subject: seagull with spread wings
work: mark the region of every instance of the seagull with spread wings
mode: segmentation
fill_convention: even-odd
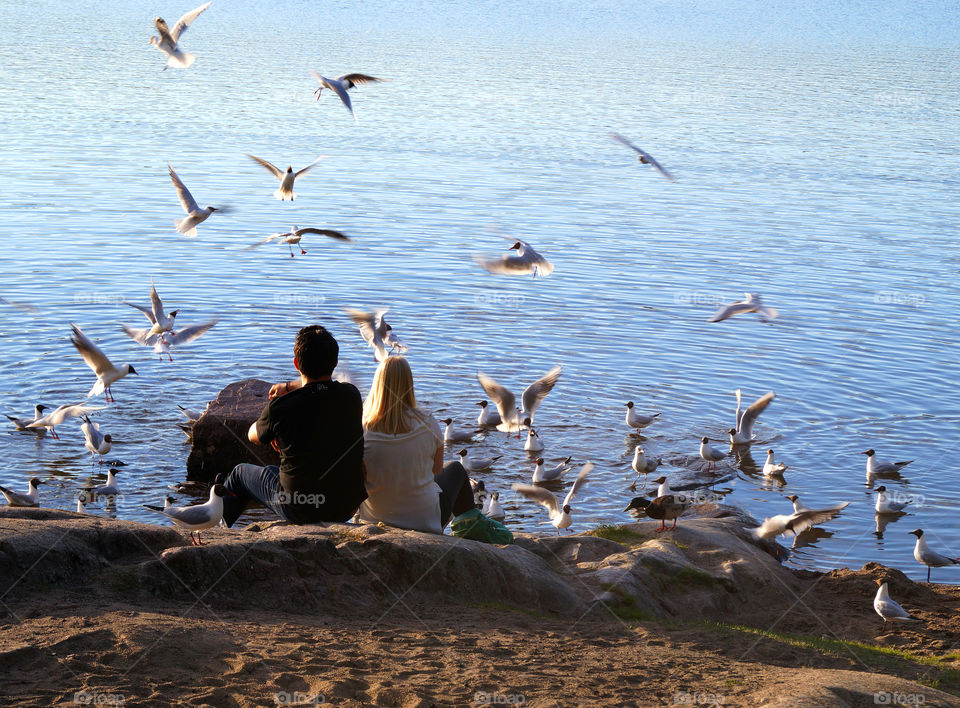
[[[192,237],[197,235],[196,226],[203,222],[214,212],[227,212],[226,208],[220,208],[211,206],[201,209],[171,165],[168,164],[169,173],[182,207],[187,214],[185,218],[174,222],[176,228],[179,233]]]
[[[534,278],[538,275],[545,277],[551,274],[554,269],[553,264],[540,254],[527,242],[515,239],[513,244],[501,258],[486,259],[478,256],[474,256],[474,261],[487,271],[496,274],[521,275],[533,274]]]
[[[358,85],[385,81],[387,80],[359,73],[354,73],[342,75],[333,79],[322,76],[316,70],[311,70],[311,72],[320,85],[314,92],[318,101],[324,88],[333,91],[352,114],[356,122],[358,122],[348,91]]]
[[[150,44],[155,46],[167,56],[167,62],[163,68],[165,70],[170,67],[187,68],[195,61],[195,55],[184,52],[178,46],[178,40],[194,20],[212,4],[208,2],[183,15],[178,21],[171,32],[167,24],[160,16],[155,18],[154,25],[160,37],[151,36],[149,40]]]
[[[521,398],[522,410],[517,408],[515,395],[509,390],[490,377],[478,371],[477,376],[479,382],[489,397],[496,405],[502,422],[496,428],[507,433],[517,432],[519,438],[519,432],[524,426],[528,427],[532,421],[534,413],[542,401],[552,390],[559,378],[563,368],[559,365],[554,367],[545,375],[526,387]]]
[[[648,153],[635,145],[617,133],[614,133],[610,136],[615,140],[635,151],[638,156],[638,161],[642,164],[649,164],[667,179],[671,181],[675,181],[674,177]]]
[[[129,374],[137,374],[133,366],[127,363],[117,367],[109,360],[102,350],[87,337],[77,325],[71,324],[73,333],[71,341],[88,365],[98,377],[96,382],[88,394],[87,398],[104,393],[106,401],[111,402],[115,401],[110,386]]]
[[[151,308],[124,301],[124,303],[142,312],[151,324],[150,329],[140,330],[136,331],[145,333],[144,337],[155,335],[160,335],[173,330],[175,318],[180,310],[173,310],[167,315],[164,310],[162,301],[157,292],[152,277],[151,279]]]
[[[288,166],[286,171],[282,171],[277,167],[268,161],[247,153],[248,157],[263,167],[280,181],[280,186],[274,193],[275,199],[283,201],[288,200],[293,201],[297,196],[293,189],[295,181],[298,177],[305,175],[327,156],[321,156],[311,164],[303,168],[298,171],[294,172],[292,166]]]
[[[586,478],[595,466],[588,461],[582,468],[573,484],[561,504],[555,494],[545,488],[531,485],[513,484],[511,488],[525,497],[541,504],[548,510],[551,524],[557,529],[558,537],[561,529],[567,528],[572,524],[570,502],[586,482]]]
[[[390,309],[383,308],[368,312],[352,308],[345,308],[346,312],[359,327],[360,333],[364,340],[374,349],[376,362],[381,362],[386,359],[393,350],[406,351],[407,347],[393,334],[392,327],[385,321],[384,316]]]
[[[289,245],[291,259],[295,256],[291,245],[299,245],[303,236],[307,234],[316,234],[325,236],[342,241],[349,242],[352,240],[339,231],[324,229],[320,229],[311,227],[305,228],[298,228],[295,224],[290,231],[272,234],[265,239],[249,247],[248,250],[255,248],[270,242],[276,241]],[[301,256],[307,253],[301,245]]]

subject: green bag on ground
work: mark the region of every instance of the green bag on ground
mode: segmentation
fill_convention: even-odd
[[[503,524],[487,517],[476,509],[472,509],[454,518],[451,523],[451,530],[454,536],[494,544],[503,545],[512,543],[514,539],[512,532]]]

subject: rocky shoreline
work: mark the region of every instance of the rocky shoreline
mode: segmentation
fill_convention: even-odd
[[[744,518],[729,509],[716,509],[717,518],[688,519],[674,532],[658,535],[655,522],[641,522],[557,538],[519,535],[515,544],[500,547],[452,537],[350,524],[294,527],[283,523],[258,523],[240,531],[220,529],[205,532],[206,546],[194,547],[174,529],[55,510],[1,508],[0,512],[1,656],[12,681],[0,682],[0,695],[13,702],[70,703],[76,690],[121,696],[129,706],[160,700],[144,681],[190,661],[217,665],[222,676],[242,643],[259,657],[247,680],[226,682],[184,670],[177,680],[201,697],[210,680],[222,689],[196,705],[269,705],[323,695],[327,702],[352,705],[476,705],[476,694],[519,697],[531,705],[569,705],[578,703],[651,705],[721,696],[728,705],[772,705],[790,695],[792,705],[873,705],[873,694],[911,695],[929,705],[960,705],[960,684],[956,587],[914,583],[898,571],[875,564],[823,574],[785,569],[743,533]],[[512,677],[513,694],[503,679],[431,684],[422,643],[428,639],[456,647],[464,665],[490,665],[496,655],[481,646],[486,640],[507,645],[517,657],[496,670]],[[296,661],[275,657],[282,633],[271,640],[261,635],[276,624],[297,628],[296,654],[306,661],[313,650],[334,658],[341,649],[367,668],[337,673],[367,676],[363,681],[333,680],[327,671],[313,677]],[[871,605],[877,577],[890,582],[891,593],[923,622],[883,635]],[[564,682],[569,701],[537,681],[539,643],[564,654],[544,657],[575,666],[588,689]],[[620,663],[702,663],[699,683],[669,670],[656,677],[613,667],[606,675],[583,674],[592,663],[617,656]],[[756,676],[814,669],[851,675],[800,681],[771,694],[753,680]],[[194,657],[197,628],[221,638],[223,656]],[[169,626],[149,648],[130,637],[158,625]],[[394,633],[407,638],[387,647],[389,662],[382,654]],[[136,661],[134,677],[108,659],[125,666]],[[280,698],[261,689],[264,681],[276,687]],[[470,650],[461,645],[467,635],[477,639]],[[239,636],[224,628],[235,624],[244,628]],[[386,661],[393,669],[378,668],[373,658]]]

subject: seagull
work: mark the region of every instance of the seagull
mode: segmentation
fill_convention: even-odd
[[[623,511],[638,510],[644,510],[648,517],[661,521],[661,526],[654,531],[660,532],[675,529],[680,515],[690,507],[689,499],[682,495],[667,494],[659,496],[652,500],[641,497],[634,497]],[[668,530],[665,521],[673,519],[673,524]]]
[[[444,442],[447,443],[464,442],[471,441],[473,437],[473,433],[465,431],[458,431],[453,428],[453,422],[451,418],[442,420],[445,425],[444,436]]]
[[[306,174],[323,159],[328,156],[321,156],[312,163],[296,172],[293,171],[292,166],[288,166],[285,172],[281,170],[271,163],[261,158],[248,154],[248,157],[262,166],[280,181],[280,186],[274,193],[276,200],[288,200],[292,201],[297,197],[293,190],[294,182],[299,177]]]
[[[499,501],[499,492],[492,492],[482,512],[485,515],[491,519],[498,521],[503,521],[505,518],[505,513],[502,506]]]
[[[563,368],[559,365],[554,367],[545,375],[528,386],[524,391],[521,398],[522,410],[518,411],[514,394],[490,377],[478,371],[477,376],[479,383],[496,406],[502,422],[496,428],[505,432],[519,432],[522,428],[521,419],[528,418],[532,421],[534,413],[542,401],[557,383]]]
[[[926,565],[928,569],[927,582],[930,583],[930,571],[932,567],[942,567],[956,564],[960,564],[960,558],[955,558],[949,557],[928,548],[923,529],[916,529],[908,533],[916,536],[917,539],[914,550],[914,557],[920,563]]]
[[[116,498],[120,492],[115,476],[121,471],[111,467],[108,470],[106,483],[85,489],[86,495],[86,501],[94,501],[101,497],[106,497],[109,504],[114,503]]]
[[[631,465],[632,469],[637,473],[637,477],[630,486],[631,491],[635,491],[636,487],[636,483],[639,479],[641,472],[644,476],[644,488],[648,474],[656,471],[659,465],[662,464],[662,458],[646,457],[642,447],[637,444]]]
[[[919,619],[911,615],[907,612],[896,602],[891,599],[889,595],[887,583],[878,579],[877,581],[879,588],[874,600],[874,608],[877,613],[883,620],[883,626],[882,631],[885,631],[887,621],[919,621]]]
[[[407,349],[392,332],[392,327],[385,321],[384,316],[389,310],[385,308],[379,309],[369,312],[351,308],[344,309],[358,327],[363,338],[374,350],[376,362],[381,362],[385,359],[396,349],[404,353]]]
[[[358,122],[348,91],[357,85],[387,81],[380,78],[358,73],[345,74],[333,79],[322,76],[316,71],[311,69],[311,73],[320,85],[314,92],[318,101],[324,88],[332,90],[340,99],[353,116],[356,122]]]
[[[707,471],[715,468],[717,462],[727,457],[727,453],[709,445],[709,439],[706,437],[702,437],[699,453],[702,459],[707,460]]]
[[[46,483],[37,478],[32,478],[29,482],[28,491],[26,494],[16,493],[4,487],[0,486],[0,491],[6,499],[9,506],[14,507],[37,507],[39,504],[39,496],[37,486]]]
[[[885,476],[895,475],[904,467],[910,464],[913,460],[896,462],[882,462],[876,460],[874,449],[868,449],[861,454],[867,455],[866,470],[868,480],[873,478],[878,475]]]
[[[532,480],[534,484],[550,482],[560,480],[565,473],[570,469],[570,462],[573,457],[568,457],[553,467],[548,469],[544,468],[544,458],[541,457],[537,458]]]
[[[845,505],[840,507],[820,510],[808,510],[796,511],[791,514],[776,515],[765,519],[761,525],[749,530],[752,537],[758,541],[771,542],[779,535],[790,534],[796,536],[808,529],[831,520],[836,516]]]
[[[661,413],[656,413],[649,415],[644,415],[636,412],[633,401],[626,402],[627,411],[625,419],[627,425],[634,428],[640,429],[645,427],[652,423]]]
[[[196,422],[206,413],[209,408],[209,401],[206,406],[201,410],[196,410],[184,407],[178,404],[177,406],[188,420],[192,423]]]
[[[77,503],[76,512],[82,514],[86,514],[86,500],[84,494],[81,492],[77,497]]]
[[[202,504],[186,507],[178,507],[170,506],[162,507],[150,505],[145,505],[146,508],[163,514],[172,520],[176,525],[189,530],[192,543],[196,545],[202,545],[199,531],[217,526],[221,522],[223,511],[223,496],[233,496],[222,484],[217,484],[211,487],[208,501]],[[198,533],[195,540],[193,535],[195,530]]]
[[[788,467],[785,463],[774,463],[774,451],[771,449],[767,449],[767,457],[762,470],[764,476],[772,476],[782,474]]]
[[[72,333],[71,341],[88,365],[98,377],[96,382],[87,395],[87,398],[104,393],[106,402],[114,401],[111,389],[112,385],[130,373],[138,375],[132,365],[125,364],[118,368],[112,364],[100,348],[95,345],[82,331],[77,325],[71,323]]]
[[[299,228],[295,225],[287,232],[275,233],[269,236],[265,239],[249,247],[248,250],[255,248],[266,243],[278,240],[288,245],[291,258],[295,257],[292,247],[293,244],[299,245],[304,234],[317,234],[343,241],[351,242],[351,239],[339,231],[327,229],[320,229],[311,227],[307,228]],[[307,253],[301,245],[301,256]]]
[[[188,216],[180,220],[175,220],[174,224],[178,232],[189,237],[197,236],[196,226],[203,222],[213,213],[219,211],[225,213],[228,209],[209,206],[201,209],[171,165],[168,162],[169,173],[181,205]]]
[[[81,428],[85,437],[85,447],[92,453],[92,465],[96,462],[96,456],[100,455],[100,464],[103,463],[102,457],[110,451],[112,444],[112,437],[108,434],[101,434],[99,430],[99,424],[91,421],[87,415],[83,415]]]
[[[643,164],[648,164],[653,167],[669,181],[675,181],[674,177],[653,158],[650,154],[633,144],[617,133],[612,133],[611,138],[621,143],[635,151],[638,155],[638,161]]]
[[[524,444],[524,450],[528,452],[540,452],[544,450],[544,445],[540,436],[533,428],[529,428],[527,438]]]
[[[503,456],[501,454],[490,458],[475,459],[468,457],[468,450],[462,449],[457,453],[461,463],[468,472],[477,472],[487,470],[498,460]]]
[[[845,508],[849,505],[849,502],[844,502],[834,506],[818,510],[811,510],[802,503],[797,495],[790,495],[785,498],[791,501],[793,505],[795,514],[802,511],[815,511],[822,512],[839,511]]]
[[[64,404],[55,409],[51,412],[27,425],[27,429],[49,429],[54,439],[60,439],[55,430],[55,426],[60,424],[68,417],[80,416],[87,413],[102,410],[104,406],[90,406],[83,404]]]
[[[878,494],[875,506],[875,510],[877,514],[896,514],[901,512],[910,504],[912,500],[908,500],[904,502],[897,502],[890,499],[885,486],[880,486],[875,489]]]
[[[473,478],[468,478],[469,480],[476,507],[480,508],[485,505],[485,501],[487,497],[484,481]]]
[[[662,475],[654,480],[653,480],[658,486],[657,498],[674,494],[670,487],[666,476]]]
[[[588,461],[582,468],[573,484],[564,499],[562,506],[555,494],[544,488],[530,485],[513,484],[510,488],[526,497],[543,505],[549,512],[551,524],[557,529],[557,535],[560,536],[560,529],[568,528],[572,521],[570,514],[571,510],[570,503],[572,499],[585,483],[586,478],[593,468],[593,464]]]
[[[182,329],[162,334],[146,335],[147,330],[139,330],[122,325],[122,330],[133,339],[144,346],[152,347],[155,354],[159,354],[160,361],[165,353],[168,357],[168,361],[172,361],[171,348],[185,345],[195,340],[205,333],[217,323],[219,319],[212,319],[200,324],[182,328]]]
[[[745,299],[741,301],[736,302],[723,306],[712,315],[707,321],[710,322],[720,322],[738,314],[757,312],[761,317],[761,321],[765,322],[778,316],[778,311],[774,308],[762,305],[759,293],[745,293]]]
[[[8,419],[13,422],[15,428],[19,431],[35,432],[37,434],[42,435],[46,433],[45,428],[32,429],[28,427],[42,417],[42,412],[47,409],[47,406],[38,403],[35,407],[33,419],[22,419],[4,414]]]
[[[538,275],[544,278],[553,272],[554,266],[525,241],[517,240],[500,259],[484,259],[478,256],[473,257],[476,263],[489,272],[497,274],[524,275],[532,273],[534,278]],[[516,254],[508,253],[515,250]]]
[[[754,438],[752,431],[753,426],[759,416],[776,396],[773,392],[768,392],[748,407],[739,417],[739,423],[737,428],[730,428],[729,432],[732,445],[739,444],[749,444]]]
[[[194,55],[182,51],[178,46],[179,39],[183,33],[198,16],[208,8],[211,3],[208,2],[184,15],[178,20],[171,32],[165,21],[159,17],[155,18],[154,25],[160,37],[151,36],[148,42],[167,55],[167,62],[162,70],[166,70],[168,67],[187,68],[196,60]]]
[[[167,315],[164,311],[163,304],[157,292],[152,277],[151,280],[151,307],[149,308],[124,301],[124,303],[142,312],[151,324],[150,329],[138,330],[146,333],[144,337],[165,333],[173,330],[175,318],[180,310],[173,310]]]
[[[495,408],[491,408],[486,400],[484,400],[477,403],[481,408],[477,421],[478,425],[484,427],[493,427],[498,425],[502,422],[499,413]]]

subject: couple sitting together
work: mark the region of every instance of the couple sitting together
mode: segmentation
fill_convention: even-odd
[[[325,328],[316,324],[299,330],[294,347],[294,364],[301,378],[271,387],[270,400],[259,419],[249,428],[248,437],[254,444],[269,444],[280,453],[280,467],[238,464],[222,484],[235,496],[224,497],[224,522],[231,527],[254,499],[290,523],[346,522],[359,511],[360,520],[440,534],[451,518],[475,508],[467,472],[458,460],[443,465],[443,433],[434,417],[417,408],[411,369],[405,357],[390,356],[378,365],[366,403],[355,386],[331,379],[340,354],[336,340]]]

